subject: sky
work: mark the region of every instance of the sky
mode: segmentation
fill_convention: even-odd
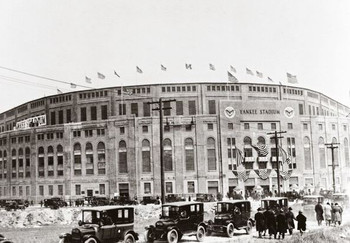
[[[96,88],[127,85],[184,82],[211,81],[227,81],[227,71],[231,65],[237,69],[235,76],[242,82],[257,82],[266,83],[269,76],[276,83],[287,84],[286,72],[297,76],[298,86],[316,90],[350,107],[349,91],[350,87],[350,1],[346,0],[226,0],[209,1],[205,0],[176,0],[172,1],[152,0],[79,0],[31,0],[0,0],[0,113],[31,100],[57,94],[57,89],[63,92],[68,92],[83,89],[80,85]],[[75,90],[66,84],[30,76],[9,69],[33,74],[79,85]],[[246,68],[263,73],[264,79],[246,74]],[[97,78],[98,71],[107,77],[103,80]],[[185,63],[192,64],[192,70],[185,70]],[[141,67],[143,74],[136,72],[136,66]],[[209,69],[209,62],[215,66],[215,71]],[[85,77],[91,78],[92,84],[86,83]],[[161,63],[168,71],[160,70]],[[115,70],[121,78],[113,74]]]

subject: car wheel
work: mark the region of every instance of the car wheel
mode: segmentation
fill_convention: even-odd
[[[227,226],[226,231],[228,237],[232,238],[234,235],[234,225],[231,223],[230,222]]]
[[[251,221],[249,220],[248,220],[246,229],[246,233],[249,234],[251,233],[253,226]]]
[[[129,233],[125,235],[124,240],[125,243],[135,243],[135,239],[133,235]]]
[[[85,241],[83,242],[85,243],[98,243],[96,239],[94,238],[89,238]]]
[[[60,239],[59,243],[66,243],[66,240],[64,239]]]
[[[203,241],[205,237],[206,231],[204,227],[200,225],[201,226],[198,226],[196,235],[197,241],[203,242],[201,241]]]
[[[146,234],[146,238],[147,242],[151,242],[150,243],[154,241],[154,233],[152,229],[148,229]]]
[[[170,230],[167,234],[167,239],[168,243],[177,243],[178,241],[178,232],[174,229]]]

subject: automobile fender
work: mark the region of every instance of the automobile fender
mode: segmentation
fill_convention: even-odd
[[[167,232],[168,232],[173,229],[174,229],[179,232],[181,232],[177,226],[170,226],[168,227],[167,228]]]
[[[95,236],[96,235],[88,234],[87,235],[83,235],[82,239],[83,241],[87,240],[87,239],[92,237],[96,239]]]
[[[124,234],[124,238],[127,234],[129,234],[133,235],[136,241],[139,240],[138,235],[139,234],[135,232],[132,230],[128,230],[130,231],[126,231]]]
[[[153,225],[149,225],[151,226],[145,227],[146,230],[153,229],[156,227]]]
[[[203,226],[206,231],[207,231],[208,227],[208,224],[207,223],[203,221],[204,222],[199,223],[197,227],[198,229],[199,226]]]
[[[255,226],[255,220],[251,218],[250,218],[247,220],[251,222],[253,227]]]

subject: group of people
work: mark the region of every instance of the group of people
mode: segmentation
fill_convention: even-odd
[[[301,234],[306,230],[306,222],[307,218],[303,215],[302,211],[299,211],[299,214],[295,217],[291,207],[289,207],[288,212],[284,213],[283,209],[278,210],[274,210],[271,208],[267,208],[265,212],[262,212],[262,208],[258,208],[258,212],[255,214],[256,228],[259,238],[266,235],[267,230],[270,240],[274,235],[274,239],[280,238],[284,239],[286,234],[288,230],[291,235],[295,227],[294,220],[298,221],[298,225],[297,227]]]
[[[324,219],[326,222],[326,226],[331,226],[333,223],[335,227],[338,223],[340,225],[342,221],[342,216],[343,210],[341,206],[336,203],[335,204],[327,202],[325,206],[323,208],[321,202],[320,202],[315,206],[316,217],[319,227]]]

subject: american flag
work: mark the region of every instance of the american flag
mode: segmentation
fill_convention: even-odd
[[[97,77],[100,79],[105,79],[105,75],[99,72],[97,72]]]
[[[289,73],[287,73],[287,79],[288,83],[290,83],[294,84],[298,83],[296,75],[293,75]]]
[[[271,169],[256,169],[254,170],[257,175],[263,180],[269,179],[268,178],[271,172]]]
[[[259,72],[260,71],[256,71],[256,73],[259,78],[263,78],[263,73]]]
[[[209,64],[209,69],[215,71],[215,66],[213,64]]]
[[[291,158],[289,154],[280,146],[279,145],[280,152],[281,150],[282,159],[283,163],[287,163],[288,165],[291,164],[292,160],[291,162]]]
[[[280,175],[282,178],[282,179],[286,181],[287,180],[291,177],[292,173],[292,171],[294,170],[290,169],[287,171],[280,171]]]
[[[246,69],[246,73],[250,75],[254,75],[253,71],[247,68]]]
[[[123,87],[122,92],[123,95],[132,95],[133,94],[132,90],[127,88]]]
[[[266,157],[269,153],[269,151],[267,145],[263,144],[259,144],[255,145],[252,145],[252,146],[257,152],[259,157]]]
[[[236,163],[238,168],[241,164],[242,166],[242,162],[244,162],[244,157],[242,151],[240,150],[236,147]]]

